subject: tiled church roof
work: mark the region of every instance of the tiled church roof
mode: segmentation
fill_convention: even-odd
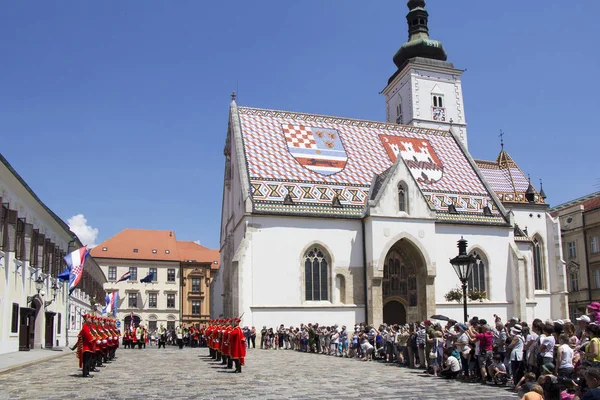
[[[474,160],[485,178],[502,202],[511,203],[528,203],[525,197],[527,191],[530,183],[528,178],[518,166],[506,151],[502,150],[495,161],[479,160]],[[542,196],[534,189],[535,193],[535,204],[546,204]]]
[[[441,214],[447,213],[448,205],[454,204],[459,214],[443,219],[499,223],[506,222],[479,175],[451,133],[444,131],[370,121],[242,107],[237,107],[254,208],[258,212],[317,214],[360,217],[369,198],[369,190],[372,179],[390,168],[398,155],[402,156],[431,208]],[[491,209],[491,215],[483,215],[486,205]]]

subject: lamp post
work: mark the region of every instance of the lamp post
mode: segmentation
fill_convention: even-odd
[[[41,276],[38,276],[35,281],[35,286],[37,291],[37,295],[39,295],[40,291],[43,289],[44,285],[44,281]],[[33,296],[28,296],[27,299],[27,304],[31,304],[36,296],[35,295]]]
[[[478,262],[475,257],[471,255],[467,255],[467,240],[461,237],[461,238],[458,242],[459,255],[450,260],[450,261],[462,285],[463,297],[464,321],[467,322],[467,288],[468,280],[471,274],[474,264]]]
[[[45,308],[49,306],[56,298],[57,292],[59,288],[56,282],[54,281],[51,288],[52,290],[53,299],[49,301],[45,301],[44,304],[44,306]]]

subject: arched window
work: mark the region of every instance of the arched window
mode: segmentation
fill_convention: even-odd
[[[474,266],[468,282],[468,291],[487,291],[486,279],[487,275],[487,261],[481,252],[475,250],[470,253],[479,261]]]
[[[533,240],[533,254],[534,274],[535,290],[546,290],[544,269],[543,254],[543,245],[540,238],[536,237]]]
[[[328,281],[328,272],[329,262],[328,258],[323,251],[316,247],[310,249],[304,254],[305,277],[305,301],[323,301],[329,300]]]
[[[408,213],[408,203],[407,188],[405,183],[401,181],[398,185],[398,207],[399,211],[402,211]]]

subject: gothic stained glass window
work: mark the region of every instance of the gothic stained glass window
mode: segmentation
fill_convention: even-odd
[[[305,301],[324,301],[329,300],[329,291],[328,287],[329,275],[328,270],[329,266],[328,259],[324,252],[317,248],[312,248],[304,254],[305,278]]]
[[[472,272],[469,278],[468,285],[468,291],[487,291],[486,278],[487,262],[480,252],[476,251],[470,253],[480,262],[474,265]]]
[[[545,286],[544,271],[543,263],[542,250],[543,250],[541,241],[537,238],[534,238],[533,245],[533,254],[534,274],[535,290],[545,290]]]

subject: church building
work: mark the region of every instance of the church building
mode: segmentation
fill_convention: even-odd
[[[392,58],[397,68],[384,89],[387,122],[380,122],[238,106],[232,95],[225,149],[225,169],[220,239],[221,267],[212,285],[212,318],[243,316],[242,325],[262,327],[306,323],[353,325],[361,321],[373,324],[421,321],[439,313],[462,322],[463,305],[449,294],[461,284],[449,260],[458,254],[457,241],[464,238],[477,262],[468,282],[470,316],[531,319],[564,318],[568,315],[565,269],[561,254],[560,226],[549,213],[542,188],[538,192],[503,147],[495,161],[477,160],[468,152],[468,138],[460,71],[448,59],[441,42],[429,38],[428,17],[424,0],[409,0],[407,17],[409,38]]]

